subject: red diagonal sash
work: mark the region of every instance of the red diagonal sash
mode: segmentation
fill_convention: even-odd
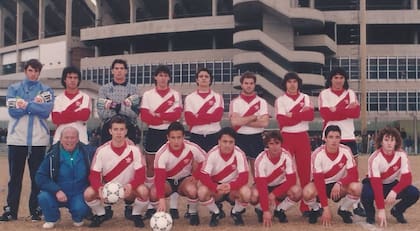
[[[382,173],[381,174],[381,179],[385,179],[394,174],[397,170],[401,168],[401,158],[399,158],[397,162],[388,168],[386,172]]]
[[[267,182],[269,183],[273,182],[276,178],[283,174],[285,167],[285,163],[287,162],[285,162],[277,168],[268,176],[267,177]]]
[[[248,116],[253,115],[260,110],[260,101],[257,102],[251,106],[250,105],[249,109],[241,116],[244,117]],[[241,126],[235,126],[232,128],[236,131],[239,130]]]
[[[105,182],[109,182],[113,180],[115,178],[125,169],[133,162],[133,153],[131,150],[130,153],[115,166],[109,173],[104,176]]]
[[[335,107],[338,108],[343,108],[347,107],[347,106],[350,102],[350,95],[348,91],[346,95],[347,96],[342,97],[344,98],[342,99],[337,103]]]
[[[193,158],[193,155],[191,151],[171,169],[167,171],[167,176],[170,177],[174,176],[175,175],[188,165],[190,164]]]
[[[237,169],[237,161],[235,156],[234,159],[231,164],[228,165],[218,173],[212,176],[212,180],[215,182],[219,182],[228,176]]]
[[[339,162],[334,165],[331,169],[324,174],[325,178],[329,178],[334,176],[346,166],[346,163],[347,159],[345,155],[343,155]]]
[[[155,111],[157,113],[164,113],[174,104],[175,98],[173,94],[171,97],[170,97],[159,106]]]
[[[200,109],[198,110],[197,114],[200,114],[207,113],[211,107],[215,104],[216,101],[214,96],[212,97],[204,103]]]
[[[298,102],[297,102],[295,106],[291,109],[290,109],[289,113],[290,112],[294,114],[297,113],[301,111],[305,104],[304,99],[305,99],[304,97]]]

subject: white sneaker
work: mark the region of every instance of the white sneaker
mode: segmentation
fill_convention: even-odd
[[[55,227],[56,222],[45,222],[42,227],[45,229],[51,229]]]
[[[82,222],[73,222],[73,225],[76,227],[80,227],[84,225],[84,221],[80,221]]]

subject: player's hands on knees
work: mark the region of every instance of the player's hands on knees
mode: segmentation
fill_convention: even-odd
[[[124,198],[128,198],[132,193],[132,186],[131,184],[127,184],[125,185],[124,186]]]
[[[379,226],[382,227],[387,227],[387,225],[386,214],[385,209],[379,209],[377,215],[377,217],[379,222]]]
[[[263,214],[263,226],[266,227],[271,227],[272,225],[272,215],[270,211],[264,211]]]
[[[60,190],[56,193],[56,197],[58,201],[64,203],[65,201],[66,203],[68,199],[67,198],[66,194],[61,190]]]
[[[158,202],[157,211],[161,211],[165,212],[166,210],[166,199],[164,198],[160,198]]]
[[[336,201],[340,198],[341,194],[341,185],[339,183],[335,183],[331,191],[330,197],[335,201]]]
[[[269,205],[271,206],[275,206],[276,204],[276,197],[273,193],[269,193],[268,197]]]
[[[396,200],[397,194],[395,191],[391,190],[388,194],[385,199],[385,203],[388,204],[394,204]]]
[[[330,208],[327,206],[325,206],[321,218],[322,224],[327,227],[331,226],[331,221],[332,217]]]

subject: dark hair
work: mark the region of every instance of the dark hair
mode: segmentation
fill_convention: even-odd
[[[170,79],[171,77],[170,69],[165,65],[161,64],[159,65],[158,65],[154,72],[154,76],[156,76],[160,73],[162,72],[163,73],[167,74],[169,77]],[[154,82],[156,86],[156,81],[154,78]]]
[[[170,132],[173,131],[182,131],[182,134],[185,135],[185,130],[183,125],[179,122],[175,121],[176,122],[172,122],[169,126],[167,130],[167,134],[169,137]]]
[[[127,120],[124,117],[117,115],[113,117],[112,117],[109,124],[110,124],[110,128],[113,126],[111,125],[115,123],[118,124],[125,124],[126,128],[128,128],[127,124]]]
[[[41,71],[43,66],[40,62],[39,60],[35,59],[31,59],[27,61],[24,66],[24,70],[28,70],[26,69],[30,66],[34,69],[40,72]]]
[[[402,140],[400,132],[395,128],[387,126],[378,132],[377,136],[376,134],[375,147],[378,149],[382,147],[382,142],[384,137],[387,136],[394,137],[396,142],[394,150],[398,150],[401,149],[402,145]]]
[[[79,69],[73,66],[68,66],[70,67],[65,67],[62,72],[61,82],[62,86],[64,86],[66,88],[65,78],[66,79],[68,74],[73,73],[77,74],[78,78],[78,82],[77,86],[79,86],[81,82],[81,73]]]
[[[267,145],[270,141],[272,139],[280,141],[282,143],[283,143],[283,139],[279,131],[269,131],[271,132],[266,132],[264,136],[263,143],[264,141],[264,145],[268,146]]]
[[[287,90],[287,81],[291,79],[293,79],[297,80],[298,84],[298,90],[301,90],[302,86],[302,80],[298,75],[297,73],[293,72],[288,72],[285,76],[282,82],[281,81],[281,86],[282,90],[286,92]]]
[[[330,125],[328,126],[327,126],[324,132],[324,137],[327,137],[329,133],[330,132],[335,131],[340,133],[341,136],[341,130],[339,126],[335,125]]]
[[[225,127],[221,129],[218,134],[218,140],[220,140],[223,135],[227,135],[232,137],[235,141],[236,139],[236,132],[233,128],[229,127]]]
[[[202,72],[207,72],[209,74],[210,78],[210,85],[212,85],[213,79],[212,73],[206,68],[201,68],[196,72],[195,77],[196,81],[198,78],[199,73]]]
[[[126,61],[122,59],[116,59],[112,62],[111,69],[113,69],[116,63],[117,64],[123,64],[125,69],[128,69],[128,65]]]
[[[343,68],[337,67],[330,71],[330,73],[326,81],[326,88],[328,88],[332,86],[331,81],[332,77],[336,75],[340,75],[344,76],[345,79],[343,87],[345,89],[349,89],[348,76],[346,72]]]
[[[243,73],[240,78],[240,83],[242,84],[245,78],[249,78],[254,80],[254,83],[256,83],[256,75],[255,73],[250,71],[247,71]]]

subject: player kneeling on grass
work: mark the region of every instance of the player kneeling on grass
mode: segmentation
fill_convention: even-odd
[[[218,140],[218,144],[209,151],[205,161],[201,170],[201,184],[198,191],[199,202],[208,207],[211,213],[210,226],[217,226],[219,222],[225,215],[221,207],[221,203],[225,200],[234,205],[231,211],[231,215],[235,225],[244,225],[242,214],[250,200],[251,195],[251,191],[247,184],[249,173],[247,159],[244,152],[235,145],[236,132],[231,127],[224,127],[219,133]]]
[[[344,223],[352,223],[352,214],[350,210],[360,197],[362,186],[358,179],[358,172],[356,164],[351,151],[347,146],[340,144],[341,136],[341,131],[339,127],[335,125],[331,125],[325,128],[324,135],[325,144],[316,149],[312,154],[311,161],[313,181],[304,187],[303,192],[303,200],[308,205],[311,210],[309,214],[309,223],[313,224],[317,222],[318,217],[321,216],[323,226],[330,226],[332,217],[330,209],[328,206],[328,197],[337,202],[343,199],[337,213],[342,217]],[[317,196],[320,204],[317,202]]]
[[[125,119],[119,116],[116,116],[111,119],[109,132],[111,135],[112,139],[98,148],[95,154],[91,169],[89,178],[91,185],[85,190],[84,197],[86,202],[92,210],[94,216],[89,227],[99,227],[101,223],[110,218],[106,213],[104,205],[104,197],[102,194],[103,185],[108,182],[117,182],[124,186],[124,200],[134,201],[132,212],[132,219],[136,227],[144,227],[144,225],[141,214],[148,204],[149,196],[149,189],[144,185],[145,179],[145,162],[142,154],[138,147],[129,143],[126,138],[127,132],[127,127]]]
[[[412,176],[408,158],[406,153],[401,149],[402,141],[399,131],[394,128],[386,127],[379,132],[375,142],[377,150],[369,157],[368,164],[368,178],[364,179],[361,200],[366,212],[366,221],[371,224],[375,224],[375,215],[374,200],[378,211],[377,216],[381,227],[387,227],[387,221],[385,211],[385,204],[393,205],[397,199],[402,199],[391,208],[391,215],[394,216],[399,223],[408,223],[403,215],[407,208],[416,203],[419,198],[419,191],[416,187],[412,185]]]
[[[155,183],[151,188],[151,194],[150,198],[151,202],[158,202],[158,211],[166,211],[166,200],[165,198],[176,192],[183,196],[187,197],[189,218],[190,225],[199,225],[199,217],[197,211],[198,204],[197,189],[197,184],[202,163],[205,159],[205,152],[197,145],[184,139],[185,133],[183,125],[178,122],[172,122],[169,126],[167,132],[167,142],[157,151],[154,162],[154,167]]]
[[[264,138],[264,144],[266,145],[267,149],[260,153],[256,159],[255,164],[255,185],[252,189],[251,200],[251,204],[256,205],[255,212],[257,213],[258,221],[268,228],[272,225],[272,217],[273,215],[269,209],[270,204],[271,205],[275,206],[274,215],[282,224],[288,222],[285,212],[288,209],[301,199],[302,193],[301,187],[296,184],[296,168],[292,157],[286,150],[282,148],[282,137],[278,131],[274,131],[266,134]]]

